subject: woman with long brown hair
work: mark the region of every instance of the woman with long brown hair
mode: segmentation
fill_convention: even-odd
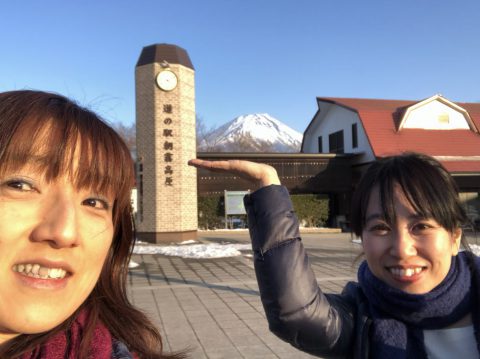
[[[142,312],[132,306],[127,297],[126,284],[128,265],[134,241],[134,233],[130,200],[130,194],[134,181],[134,169],[129,150],[119,136],[95,114],[60,95],[36,91],[13,91],[0,93],[0,358],[164,358],[161,336],[155,327]]]

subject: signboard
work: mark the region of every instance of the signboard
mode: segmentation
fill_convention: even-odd
[[[225,215],[245,215],[246,212],[243,201],[244,196],[250,193],[250,191],[229,191],[225,190]]]

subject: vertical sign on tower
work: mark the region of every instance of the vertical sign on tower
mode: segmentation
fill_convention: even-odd
[[[139,239],[151,242],[179,241],[197,238],[197,186],[195,169],[186,165],[188,159],[196,157],[194,86],[194,68],[186,51],[178,46],[166,44],[157,44],[143,48],[135,69],[136,91],[137,178],[138,200],[137,235]]]

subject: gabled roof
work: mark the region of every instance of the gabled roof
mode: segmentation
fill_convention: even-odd
[[[408,108],[418,103],[420,101],[387,100],[375,99],[334,98],[317,97],[319,105],[323,102],[335,104],[351,110],[358,114],[375,157],[382,157],[406,151],[412,151],[421,152],[433,156],[442,156],[465,157],[480,156],[480,134],[470,130],[446,130],[398,129],[403,115]],[[460,161],[459,157],[455,161],[442,162],[454,172],[471,171],[480,171],[480,161]],[[472,123],[476,129],[480,129],[480,103],[454,103],[458,106],[466,110]],[[307,131],[311,124],[307,127]]]

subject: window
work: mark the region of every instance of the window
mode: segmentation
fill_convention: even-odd
[[[443,113],[438,116],[438,122],[445,125],[450,123],[449,116],[449,114],[447,113]]]
[[[318,151],[319,153],[323,153],[323,149],[322,136],[319,136],[318,139]]]
[[[352,124],[352,148],[357,148],[358,146],[358,140],[357,127],[357,123],[353,123],[355,124]]]
[[[344,141],[343,130],[332,133],[332,134],[329,135],[329,152],[332,153],[344,153]]]

